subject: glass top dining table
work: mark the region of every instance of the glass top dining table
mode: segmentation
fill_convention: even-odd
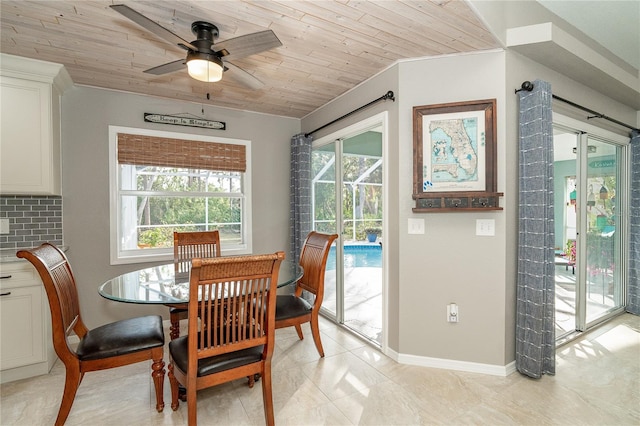
[[[99,287],[99,294],[105,298],[120,302],[142,304],[185,305],[189,300],[189,274],[184,272],[176,275],[174,262],[163,265],[148,267],[123,274],[107,281]],[[285,260],[280,264],[277,287],[282,287],[297,282],[303,275],[303,268],[296,262]]]

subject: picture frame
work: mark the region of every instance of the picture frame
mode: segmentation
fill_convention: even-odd
[[[502,194],[496,192],[497,179],[496,160],[496,99],[490,99],[421,106],[413,107],[413,155],[413,198],[417,202],[413,211],[420,212],[462,210],[502,210],[499,206],[499,198]]]

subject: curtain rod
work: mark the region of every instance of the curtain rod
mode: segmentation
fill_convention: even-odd
[[[308,137],[314,133],[315,133],[355,113],[376,103],[385,100],[389,99],[395,102],[395,99],[393,91],[388,91],[386,94],[348,113],[320,127],[310,132],[305,133],[305,137]]]
[[[591,116],[588,116],[587,119],[597,118],[601,118],[607,120],[616,124],[627,128],[633,131],[640,131],[640,129],[634,127],[609,117],[585,107],[568,100],[552,94],[553,99],[566,103],[574,107],[595,115]],[[515,89],[515,94],[522,90],[531,92],[535,86],[530,81],[524,81],[521,86],[521,89]]]

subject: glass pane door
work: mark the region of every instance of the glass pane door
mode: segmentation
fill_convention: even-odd
[[[556,274],[556,339],[560,341],[577,331],[583,331],[622,309],[624,301],[622,281],[622,229],[620,215],[623,192],[620,187],[624,180],[622,162],[623,146],[602,137],[588,134],[583,131],[554,125],[554,170]]]
[[[359,334],[381,345],[382,321],[382,250],[383,246],[382,223],[382,140],[379,132],[368,131],[342,141],[342,174],[343,252],[343,297],[344,301],[343,320],[345,325]]]
[[[339,233],[337,218],[340,214],[338,210],[340,206],[336,201],[336,143],[332,142],[325,145],[312,149],[312,198],[314,230],[326,233]],[[338,321],[338,312],[342,310],[337,307],[342,304],[342,300],[337,298],[338,290],[336,285],[339,281],[336,273],[338,269],[335,243],[330,252],[325,273],[325,289],[322,305],[323,313]]]
[[[325,273],[325,291],[322,307],[322,313],[378,345],[382,345],[383,291],[382,255],[383,245],[382,221],[383,173],[382,142],[380,123],[357,130],[346,137],[313,147],[312,154],[312,190],[314,229],[323,232],[337,232],[341,237],[331,250]]]
[[[555,203],[554,207],[555,217],[555,276],[556,338],[576,331],[576,324],[577,294],[578,290],[576,269],[577,205],[579,198],[576,175],[577,171],[577,155],[573,152],[578,144],[578,134],[572,131],[554,128],[554,191]]]
[[[615,195],[620,192],[618,187],[620,164],[620,148],[601,140],[588,137],[586,173],[587,196],[586,217],[586,230],[584,264],[580,266],[585,270],[587,300],[586,307],[586,323],[590,323],[622,305],[619,250],[620,244],[619,198]]]

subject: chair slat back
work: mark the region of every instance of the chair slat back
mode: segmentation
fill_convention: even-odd
[[[86,332],[86,328],[81,319],[79,300],[74,276],[71,267],[65,254],[55,246],[49,243],[44,243],[39,247],[29,250],[19,250],[16,256],[26,259],[33,264],[40,276],[46,291],[51,311],[54,347],[58,356],[62,358],[69,354],[75,354],[70,348],[67,340],[68,336],[73,330],[81,339]]]
[[[332,243],[338,238],[338,234],[326,234],[313,231],[307,235],[300,257],[300,264],[304,270],[304,274],[297,284],[301,288],[312,293],[317,296],[323,289],[326,264]]]
[[[176,274],[189,272],[191,260],[195,258],[207,258],[220,257],[221,253],[220,237],[218,229],[211,231],[185,232],[174,232],[174,262],[176,269]]]
[[[211,258],[193,260],[190,278],[189,325],[189,368],[197,366],[196,359],[232,352],[264,344],[269,357],[273,351],[275,319],[275,305],[276,287],[280,264],[284,257],[284,252],[278,252],[273,254]]]

